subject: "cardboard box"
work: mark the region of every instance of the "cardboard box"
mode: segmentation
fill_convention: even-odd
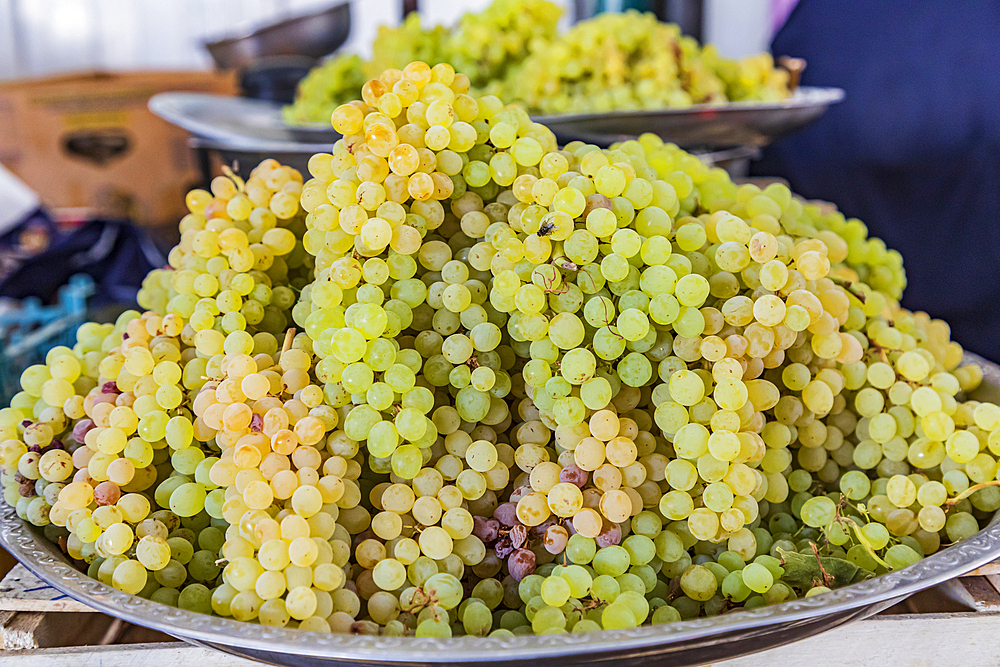
[[[109,217],[127,217],[146,226],[174,225],[185,212],[184,193],[199,180],[187,133],[154,116],[147,108],[147,100],[156,93],[176,90],[234,94],[236,88],[234,75],[212,72],[93,73],[0,83],[0,162],[39,193],[42,203],[52,209],[82,209],[88,214]]]

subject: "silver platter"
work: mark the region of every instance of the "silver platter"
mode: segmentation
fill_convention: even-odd
[[[195,138],[231,148],[264,154],[275,153],[309,153],[328,152],[341,135],[330,127],[321,129],[287,125],[281,116],[281,104],[260,100],[203,93],[177,92],[158,93],[149,99],[148,106],[153,113],[167,121],[190,132]]]
[[[579,140],[604,146],[649,132],[683,147],[713,148],[739,146],[764,146],[803,127],[823,114],[829,106],[842,100],[845,92],[841,89],[800,87],[792,97],[777,103],[737,102],[715,105],[696,105],[688,108],[545,116],[533,116],[533,120],[544,124],[554,132],[561,143]],[[328,150],[342,136],[327,125],[296,126],[285,123],[278,104],[257,100],[200,93],[170,92],[154,95],[149,102],[149,107],[155,114],[203,139],[235,149],[264,153],[314,153]]]
[[[748,611],[631,630],[506,639],[461,637],[444,640],[313,633],[268,627],[189,612],[122,593],[91,578],[75,568],[69,558],[31,526],[18,519],[10,506],[0,510],[0,544],[42,580],[86,605],[135,624],[158,630],[189,642],[273,664],[303,666],[405,665],[409,666],[465,664],[520,665],[527,661],[544,660],[546,665],[615,665],[619,667],[647,665],[651,659],[664,658],[673,667],[704,664],[780,646],[873,614],[914,593],[960,575],[1000,557],[1000,522],[995,518],[988,527],[967,540],[939,552],[907,568],[823,594]],[[970,353],[965,360],[984,369],[984,384],[975,397],[994,401],[1000,394],[1000,367]]]
[[[170,92],[154,95],[149,102],[149,109],[165,120],[191,133],[190,143],[195,148],[217,156],[221,163],[229,165],[241,176],[247,177],[250,170],[266,158],[273,158],[306,174],[309,157],[317,153],[328,152],[341,135],[330,127],[318,126],[294,126],[286,124],[281,116],[280,105],[264,101],[199,93]],[[716,151],[700,147],[692,151],[708,164],[725,168],[732,163],[755,159],[760,155],[756,145],[719,142]],[[563,138],[564,143],[579,137]]]
[[[844,90],[836,88],[800,87],[789,99],[774,103],[736,102],[696,105],[680,109],[643,110],[543,116],[533,116],[533,120],[545,125],[554,132],[561,143],[577,140],[604,146],[649,132],[682,147],[765,146],[804,127],[821,116],[831,105],[844,100]]]

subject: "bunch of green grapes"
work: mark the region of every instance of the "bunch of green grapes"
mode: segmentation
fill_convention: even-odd
[[[333,56],[316,66],[299,82],[294,103],[284,107],[282,111],[285,122],[294,125],[304,125],[327,122],[331,110],[337,106],[356,98],[362,85],[366,82],[364,63],[357,54],[342,54]]]
[[[738,61],[725,58],[719,55],[714,45],[708,44],[701,50],[701,61],[725,83],[726,99],[733,101],[759,101],[770,102],[779,101],[788,97],[790,81],[788,70],[780,67],[775,67],[773,57],[767,52],[748,57]]]
[[[0,460],[5,500],[108,585],[167,604],[269,625],[317,631],[431,637],[578,633],[662,623],[779,603],[903,568],[975,533],[1000,509],[1000,406],[972,398],[983,372],[967,365],[946,324],[898,306],[905,279],[900,257],[836,211],[804,202],[783,186],[736,185],[721,171],[648,134],[603,150],[576,141],[559,149],[550,131],[495,97],[469,95],[469,80],[447,65],[414,62],[365,83],[361,99],[331,113],[342,140],[309,161],[310,180],[268,161],[245,184],[228,177],[192,195],[182,243],[145,294],[170,314],[128,312],[113,325],[84,324],[73,349],[57,348],[22,376],[22,390],[0,414]],[[254,324],[228,293],[247,289],[292,292],[281,308],[302,331]],[[288,247],[287,261],[236,272],[249,248],[254,261]],[[217,274],[221,291],[199,298],[186,290]],[[277,238],[263,204],[274,217],[300,220]],[[246,218],[234,201],[259,202]],[[167,275],[178,290],[157,287]]]
[[[44,364],[28,368],[21,377],[24,390],[4,416],[12,431],[2,447],[5,497],[28,520],[60,538],[71,556],[90,564],[88,572],[103,582],[129,592],[152,596],[162,585],[148,573],[174,563],[184,575],[179,581],[210,582],[218,575],[212,538],[223,534],[203,512],[185,513],[184,521],[169,511],[152,512],[151,491],[155,481],[173,471],[163,434],[168,411],[175,411],[183,401],[182,368],[193,355],[183,356],[177,339],[182,330],[180,318],[128,311],[113,325],[86,324],[80,328],[75,349],[53,348]],[[172,603],[195,604],[204,585],[175,592]],[[156,522],[155,539],[146,532]],[[185,567],[170,559],[177,557]]]
[[[498,298],[517,308],[509,334],[531,340],[532,361],[523,368],[526,387],[546,426],[555,427],[560,466],[545,461],[544,450],[526,437],[523,447],[531,487],[516,501],[517,520],[535,526],[562,512],[571,517],[581,551],[574,563],[597,562],[606,551],[624,568],[646,565],[655,551],[694,599],[709,602],[717,588],[681,554],[685,541],[726,544],[741,572],[728,583],[752,606],[786,598],[795,591],[785,583],[770,598],[761,597],[779,576],[780,552],[805,546],[758,528],[761,500],[768,509],[798,491],[789,508],[775,513],[779,521],[801,519],[809,529],[824,529],[830,550],[872,572],[904,566],[939,547],[949,501],[945,486],[886,460],[873,486],[865,474],[845,472],[842,467],[874,468],[879,457],[859,459],[845,438],[877,416],[877,442],[913,436],[917,420],[925,438],[952,443],[945,447],[917,439],[910,463],[925,468],[939,465],[948,447],[968,440],[967,458],[976,455],[972,439],[954,434],[950,418],[934,413],[924,421],[904,412],[878,416],[885,400],[864,386],[869,343],[889,346],[888,357],[875,365],[879,386],[898,390],[897,403],[909,397],[904,384],[925,381],[937,364],[938,382],[951,396],[974,387],[979,377],[973,369],[957,369],[962,350],[902,314],[907,333],[883,332],[883,311],[899,310],[889,298],[857,285],[853,293],[827,277],[832,267],[862,272],[893,261],[876,251],[869,257],[852,255],[849,241],[800,220],[802,207],[781,189],[726,188],[728,210],[696,217],[697,201],[682,201],[670,214],[678,254],[664,244],[654,252],[639,234],[628,244],[635,200],[624,194],[676,187],[686,200],[694,178],[704,180],[705,174],[678,172],[662,153],[653,161],[669,184],[622,178],[615,168],[630,173],[629,158],[612,165],[597,151],[581,145],[575,187],[604,198],[606,209],[583,214],[589,201],[581,196],[577,212],[551,207],[536,214],[539,232],[506,247],[534,262],[548,258],[547,235],[561,241],[565,257],[521,270],[536,284],[519,287],[513,275]],[[646,397],[620,398],[620,386],[649,387],[647,411],[633,414],[639,425],[651,415],[671,444],[662,457],[649,457],[630,485],[627,467],[640,452],[616,425],[598,437],[593,414],[589,429],[569,434],[590,406],[585,388],[596,377],[594,356],[617,365],[611,405],[646,406]],[[586,540],[604,519],[620,525],[639,516],[658,495],[659,517],[649,516],[650,542],[637,538],[629,561],[615,543],[596,550]],[[556,483],[569,469],[561,457],[570,449],[577,468],[590,471],[596,488],[588,509],[586,476],[581,476],[582,494]],[[559,212],[586,218],[584,226],[559,239],[560,225],[544,218]],[[958,540],[978,525],[967,511],[955,515],[948,537]],[[988,454],[972,464],[974,478],[986,484],[995,472]],[[591,272],[611,288],[588,298],[579,280]],[[624,147],[634,152],[669,153],[650,136]],[[480,256],[500,255],[506,243],[497,228]],[[982,488],[976,509],[996,510],[997,492]],[[656,207],[635,214],[635,229],[655,225]],[[805,494],[819,483],[840,483],[832,498]],[[582,295],[569,303],[538,300],[551,290]],[[845,389],[862,391],[853,402],[860,419],[847,420]],[[640,483],[645,473],[666,484],[645,498]],[[525,203],[539,205],[534,179],[524,178]],[[979,428],[993,429],[992,408],[971,406],[981,413]],[[959,506],[969,481],[950,471]],[[904,279],[898,270],[883,269],[886,285],[901,285]],[[631,627],[625,614],[608,617],[609,627]],[[601,217],[607,217],[608,245],[599,250]],[[490,259],[496,289],[507,269]],[[583,327],[565,315],[585,304]],[[520,323],[535,312],[545,315],[534,329]],[[612,275],[617,245],[622,252],[622,275]],[[650,322],[672,328],[673,338],[651,330]],[[842,507],[846,500],[869,500],[869,507]],[[627,209],[625,225],[613,218],[614,208]],[[925,503],[915,499],[920,485],[927,485]],[[545,604],[560,607],[566,600],[555,595]],[[918,350],[916,340],[933,338],[936,342]],[[565,286],[575,273],[579,292]],[[542,356],[546,341],[553,352],[549,360]],[[566,619],[552,609],[544,618]],[[895,421],[911,425],[897,434]],[[792,471],[792,446],[800,469]],[[548,325],[549,341],[537,338]],[[605,411],[600,422],[616,424]],[[580,175],[594,173],[590,186]],[[660,525],[670,519],[669,537]],[[614,336],[600,339],[603,326]]]
[[[399,26],[380,25],[372,46],[372,58],[365,66],[366,77],[362,85],[369,79],[376,78],[386,69],[401,68],[413,61],[437,62],[443,59],[444,44],[449,30],[443,26],[426,27],[422,26],[419,12],[413,12],[407,16]],[[342,103],[346,103],[359,97],[360,85],[355,90],[353,96]],[[323,122],[329,122],[329,117],[335,107],[330,107]]]
[[[453,66],[455,70],[468,76],[474,88],[482,88],[494,81],[503,80],[513,68],[526,58],[534,45],[551,41],[556,37],[556,28],[562,12],[558,5],[548,0],[495,0],[480,13],[469,12],[463,15],[444,40],[439,60]]]
[[[450,64],[479,89],[501,80],[528,55],[532,45],[553,39],[562,10],[549,0],[496,0],[482,11],[464,13],[453,28],[441,26],[423,27],[418,12],[410,13],[400,26],[381,25],[372,45],[373,54],[370,61],[362,62],[357,55],[339,55],[314,68],[299,85],[295,102],[282,111],[286,120],[292,124],[327,123],[336,107],[357,98],[366,78],[377,78],[384,70],[401,68],[413,61]]]
[[[528,58],[500,84],[501,96],[523,102],[531,112],[552,113],[688,106],[693,103],[722,100],[722,84],[694,58],[680,58],[698,45],[682,35],[676,25],[660,23],[654,15],[630,11],[623,13],[607,13],[575,24],[570,30],[550,41],[537,43]]]
[[[769,53],[735,61],[721,57],[712,45],[701,47],[692,37],[682,36],[678,25],[659,22],[653,14],[631,11],[610,13],[579,22],[563,35],[532,41],[529,55],[502,77],[487,85],[487,89],[507,99],[520,101],[533,113],[549,114],[686,107],[692,104],[717,103],[728,101],[773,101],[786,98],[790,94],[788,70],[776,68]]]
[[[364,63],[355,55],[341,55],[318,66],[300,84],[295,103],[283,111],[289,123],[326,123],[336,106],[356,98],[365,77],[376,78],[386,69],[401,68],[411,61],[448,64],[470,80],[474,89],[524,104],[530,112],[543,114],[685,107],[695,104],[734,101],[778,101],[790,95],[788,70],[775,66],[771,55],[764,53],[737,61],[721,57],[713,45],[702,47],[693,38],[682,36],[678,25],[659,22],[653,14],[634,11],[607,13],[579,22],[562,34],[556,34],[561,8],[547,0],[495,0],[482,11],[465,13],[453,28],[423,28],[416,12],[397,27],[381,26],[373,45],[373,59]]]
[[[278,352],[274,338],[262,333],[257,341],[241,339],[238,332],[218,341],[224,354],[218,373],[213,373],[193,401],[195,439],[216,444],[222,450],[209,467],[208,480],[215,486],[204,501],[208,514],[229,524],[220,556],[228,562],[222,573],[222,584],[211,593],[214,612],[246,621],[257,619],[265,625],[286,626],[294,619],[303,630],[330,631],[327,619],[335,613],[356,613],[357,595],[343,588],[351,534],[359,533],[370,519],[366,509],[359,507],[360,491],[355,481],[361,470],[347,462],[357,449],[339,432],[330,434],[341,419],[335,409],[324,404],[323,390],[312,381],[313,360],[306,336],[288,337],[288,348]]]
[[[232,174],[215,178],[211,185],[212,192],[193,190],[186,195],[190,213],[180,222],[181,242],[169,253],[170,268],[152,271],[144,281],[138,297],[139,304],[162,314],[171,313],[180,316],[197,331],[215,328],[226,334],[236,331],[283,333],[288,323],[288,314],[295,302],[295,291],[309,282],[311,259],[302,250],[303,216],[298,200],[302,179],[298,171],[266,159],[254,170],[246,183]]]
[[[372,46],[372,60],[364,61],[355,54],[344,54],[333,57],[312,70],[299,84],[294,103],[283,108],[283,115],[287,122],[294,124],[328,124],[333,111],[342,104],[358,99],[362,85],[370,78],[376,77],[386,69],[403,67],[410,62],[419,60],[433,62],[448,61],[442,53],[448,30],[441,26],[426,28],[421,25],[419,13],[413,12],[398,26],[380,25]]]
[[[336,127],[346,135],[331,154],[316,155],[309,163],[314,177],[303,188],[303,206],[308,210],[305,246],[316,255],[317,280],[305,290],[294,315],[312,338],[318,355],[317,374],[332,405],[343,406],[345,436],[360,443],[368,469],[382,475],[368,495],[377,514],[371,518],[374,537],[358,544],[359,594],[382,604],[373,614],[384,622],[395,619],[400,603],[390,594],[403,584],[418,588],[438,573],[460,578],[465,567],[479,566],[487,551],[481,539],[473,534],[473,512],[493,513],[497,492],[507,487],[513,449],[501,461],[494,443],[511,418],[504,397],[511,388],[498,348],[501,335],[494,309],[485,310],[487,274],[473,273],[449,242],[458,230],[457,220],[441,201],[474,207],[485,182],[475,170],[471,189],[463,175],[465,153],[487,160],[492,156],[482,150],[489,119],[504,111],[497,100],[478,100],[467,96],[468,82],[447,65],[430,68],[420,62],[367,84],[362,93],[378,113],[360,105],[347,105],[334,112]],[[456,392],[455,407],[435,405],[451,399],[445,387]],[[424,331],[420,336],[399,336],[406,328]],[[502,157],[493,164],[505,174]],[[460,327],[468,327],[469,335],[456,334]]]

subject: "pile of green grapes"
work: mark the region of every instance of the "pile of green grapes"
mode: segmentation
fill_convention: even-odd
[[[577,142],[559,149],[551,132],[493,96],[475,97],[450,65],[414,62],[365,83],[361,99],[337,108],[332,124],[345,138],[309,161],[310,178],[268,159],[244,183],[230,174],[191,194],[169,269],[152,273],[139,298],[147,312],[125,312],[115,324],[85,324],[74,348],[58,347],[22,374],[22,390],[0,414],[2,480],[5,500],[101,581],[128,593],[184,609],[309,631],[431,637],[577,633],[663,623],[778,603],[896,570],[976,533],[999,507],[1000,406],[970,399],[982,378],[940,321],[898,307],[905,280],[899,255],[870,237],[861,222],[804,202],[782,186],[735,185],[725,173],[648,134],[605,150]]]
[[[789,72],[776,67],[770,54],[764,53],[738,61],[722,58],[711,44],[703,48],[691,37],[681,35],[679,25],[658,22],[654,14],[632,11],[604,14],[578,23],[567,32],[548,42],[538,42],[529,56],[512,69],[507,77],[485,88],[490,92],[524,104],[532,113],[549,114],[688,107],[694,104],[719,103],[729,101],[777,101],[789,96]]]
[[[411,61],[449,62],[478,89],[494,81],[505,80],[510,69],[525,59],[534,44],[546,43],[555,38],[557,25],[562,9],[548,0],[495,0],[482,11],[465,13],[454,28],[439,26],[427,28],[421,26],[419,13],[411,13],[399,27],[380,26],[372,47],[372,59],[366,62],[352,54],[340,54],[318,65],[299,85],[295,102],[283,110],[286,121],[293,124],[328,123],[335,107],[358,98],[362,84],[368,79],[377,77],[386,69],[403,67]]]
[[[693,38],[682,36],[677,25],[659,22],[653,14],[631,11],[601,15],[578,23],[561,36],[555,29],[562,10],[549,0],[495,0],[483,12],[464,14],[454,29],[421,27],[418,14],[411,14],[399,28],[381,27],[373,45],[373,59],[365,64],[355,55],[340,55],[315,68],[300,84],[295,103],[284,109],[285,120],[294,124],[328,122],[332,111],[341,104],[356,98],[364,79],[415,60],[448,63],[470,79],[472,89],[524,105],[533,114],[686,107],[692,104],[732,101],[776,101],[789,96],[789,72],[776,66],[767,52],[739,61],[722,58],[711,44],[702,48]]]

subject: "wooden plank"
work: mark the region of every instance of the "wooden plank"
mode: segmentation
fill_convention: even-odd
[[[936,667],[940,665],[960,665],[964,667],[992,667],[998,664],[996,655],[1000,654],[1000,615],[991,614],[962,613],[958,614],[928,614],[879,616],[849,625],[785,646],[744,657],[713,663],[710,667],[776,667],[792,665],[807,665],[811,667],[871,667],[875,665],[895,665],[911,667]]]
[[[1000,593],[986,577],[967,577],[959,580],[961,584],[968,592],[972,596],[976,610],[982,612],[1000,612]]]
[[[994,561],[972,571],[962,576],[964,577],[975,576],[1000,575],[1000,561]]]
[[[710,667],[760,667],[792,665],[808,665],[812,667],[870,667],[874,665],[903,665],[919,667],[942,665],[960,665],[964,667],[994,667],[1000,652],[1000,614],[959,613],[955,614],[905,614],[877,617],[845,626],[796,643],[747,656],[714,663]],[[193,664],[210,664],[214,667],[251,667],[257,663],[218,652],[178,642],[158,644],[143,644],[27,650],[11,654],[0,653],[0,667],[134,667],[138,665],[155,665],[159,667],[189,667]]]
[[[963,587],[958,579],[952,579],[932,588],[920,591],[901,602],[880,613],[884,615],[891,614],[952,613],[976,611],[975,601],[970,593]]]
[[[4,576],[19,563],[4,549],[0,548],[0,575]]]
[[[194,664],[210,665],[214,667],[260,667],[260,663],[180,642],[158,644],[132,644],[92,647],[82,647],[28,650],[6,655],[0,651],[0,667],[132,667],[148,665],[158,667],[190,667]]]
[[[123,630],[113,643],[118,644],[145,644],[163,642],[179,642],[180,640],[161,632],[140,626],[131,624],[126,624]]]
[[[19,563],[0,581],[0,611],[47,612],[92,612],[92,609],[76,601],[44,583]]]

